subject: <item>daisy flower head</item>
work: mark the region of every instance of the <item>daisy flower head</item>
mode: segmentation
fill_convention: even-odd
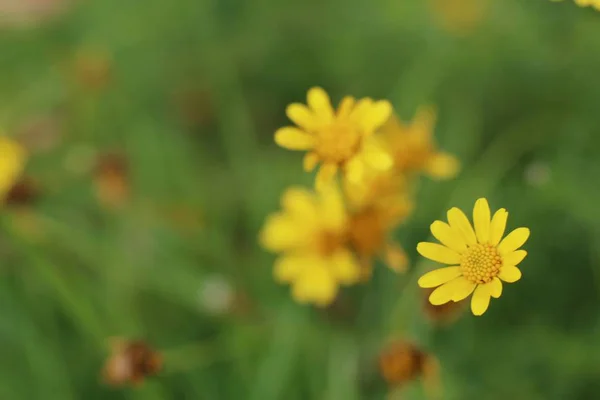
[[[392,105],[386,100],[375,101],[369,97],[357,100],[349,96],[343,98],[336,111],[332,106],[329,96],[321,87],[314,87],[309,90],[307,96],[307,104],[293,103],[286,108],[286,115],[298,126],[281,128],[275,132],[275,141],[279,146],[291,150],[309,151],[304,158],[304,169],[308,172],[312,171],[318,164],[322,164],[316,177],[316,185],[319,189],[331,182],[340,169],[345,177],[353,181],[360,181],[364,174],[365,169],[372,168],[384,170],[392,166],[391,158],[374,134],[382,126],[392,113]]]
[[[454,177],[460,169],[460,164],[454,155],[438,150],[433,136],[437,115],[434,107],[421,107],[417,112],[413,120],[407,124],[401,121],[397,116],[393,115],[382,129],[382,135],[391,154],[394,162],[394,170],[409,175],[420,173],[424,173],[436,179],[448,179]]]
[[[17,142],[5,136],[0,136],[0,201],[3,201],[8,193],[16,183],[20,176],[24,168],[27,156],[24,148]]]
[[[349,218],[341,193],[334,184],[324,187],[316,193],[302,188],[290,188],[283,195],[281,201],[282,211],[269,216],[260,234],[260,240],[263,247],[273,252],[281,253],[274,266],[274,275],[276,280],[282,283],[290,283],[292,287],[292,297],[300,303],[311,303],[321,306],[327,306],[335,299],[340,285],[350,285],[358,282],[360,277],[360,266],[347,244],[347,234]]]
[[[505,209],[499,209],[492,217],[488,203],[484,197],[476,201],[473,213],[473,226],[469,221],[465,214],[457,208],[450,209],[447,214],[449,222],[435,221],[431,226],[432,235],[442,244],[423,242],[418,244],[417,251],[426,258],[451,266],[434,270],[422,276],[417,283],[423,288],[436,288],[428,298],[432,305],[441,305],[451,301],[458,302],[473,294],[471,301],[471,309],[474,315],[481,315],[488,309],[490,297],[499,298],[502,293],[502,282],[511,283],[518,281],[521,277],[521,272],[517,266],[527,255],[526,250],[519,250],[529,237],[530,233],[528,228],[517,228],[502,239],[505,232],[508,213]]]

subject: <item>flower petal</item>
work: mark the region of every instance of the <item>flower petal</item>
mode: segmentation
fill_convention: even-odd
[[[520,269],[515,266],[509,265],[504,265],[506,266],[502,266],[499,272],[498,277],[502,280],[508,283],[513,283],[517,281],[521,278],[522,274],[520,270]]]
[[[336,164],[330,163],[326,163],[321,166],[317,174],[316,179],[316,189],[319,191],[331,184],[337,172],[338,168]]]
[[[527,255],[527,252],[524,250],[518,250],[511,253],[509,253],[502,257],[504,266],[505,265],[511,265],[515,266],[519,264]]]
[[[290,120],[300,127],[308,131],[312,131],[318,127],[318,122],[316,119],[316,117],[309,108],[302,104],[298,103],[293,103],[288,105],[286,109],[286,114]]]
[[[347,181],[351,184],[362,185],[365,175],[365,166],[362,160],[358,157],[354,157],[344,165],[344,175]]]
[[[311,257],[305,256],[288,255],[277,258],[274,267],[274,277],[279,282],[291,282],[299,276],[303,269],[312,265],[313,263]]]
[[[503,256],[514,251],[518,249],[526,242],[530,235],[530,230],[527,228],[517,228],[504,238],[500,243],[498,247],[498,252]]]
[[[306,172],[310,172],[314,170],[319,161],[319,157],[317,153],[313,152],[309,152],[304,156],[303,163],[303,167],[305,171]]]
[[[490,210],[488,202],[486,198],[481,198],[476,201],[473,212],[473,218],[476,235],[479,243],[486,243],[489,241],[490,223],[491,219],[490,214]]]
[[[303,221],[314,220],[317,212],[316,205],[317,207],[315,196],[309,191],[302,188],[292,187],[283,194],[281,202],[284,210],[295,217]]]
[[[376,170],[382,171],[386,171],[392,167],[394,162],[392,157],[382,144],[377,142],[376,140],[371,140],[374,138],[369,138],[363,142],[363,148],[360,154],[366,164],[370,167]]]
[[[471,302],[471,308],[473,315],[480,316],[484,314],[488,307],[490,302],[490,289],[489,285],[478,285],[473,294]]]
[[[456,294],[463,291],[467,281],[467,279],[462,276],[460,276],[444,284],[433,291],[429,297],[430,303],[434,305],[441,305],[451,301]]]
[[[308,105],[312,111],[316,114],[319,120],[324,123],[328,123],[332,121],[334,116],[334,110],[333,110],[329,96],[325,91],[325,90],[319,87],[312,87],[308,92],[307,97],[307,101]]]
[[[382,100],[373,103],[369,109],[365,110],[362,116],[361,121],[361,125],[363,129],[364,134],[369,135],[373,133],[385,123],[389,118],[392,112],[392,107],[389,101]]]
[[[351,96],[345,96],[341,101],[338,107],[337,116],[339,118],[348,118],[351,113],[355,103],[355,99]]]
[[[407,256],[404,250],[400,245],[393,243],[388,243],[385,247],[383,257],[384,261],[388,268],[389,268],[395,272],[400,273],[406,272],[408,265],[409,261]]]
[[[477,285],[477,284],[471,281],[465,279],[461,281],[460,280],[460,284],[457,283],[454,294],[452,297],[452,301],[457,302],[461,301],[468,297],[473,292]]]
[[[304,303],[314,303],[320,306],[325,306],[331,303],[334,299],[338,290],[338,286],[336,281],[333,277],[328,269],[323,264],[316,264],[309,268],[304,270],[300,276],[294,282],[292,290],[292,295],[297,302]]]
[[[499,298],[501,296],[503,287],[500,279],[496,277],[494,277],[492,281],[491,282],[487,284],[485,284],[490,286],[490,295],[495,298]]]
[[[308,221],[298,221],[288,215],[278,213],[268,217],[260,234],[260,241],[263,247],[272,251],[282,251],[294,248],[303,247],[310,243],[316,227]]]
[[[460,267],[456,266],[441,268],[431,271],[420,277],[418,281],[418,285],[423,288],[431,288],[439,286],[448,282],[462,275]]]
[[[460,254],[466,250],[467,248],[466,244],[461,235],[444,222],[440,221],[435,221],[430,227],[432,233],[434,237],[438,240],[444,245]]]
[[[477,243],[477,241],[474,230],[465,214],[459,209],[453,206],[447,213],[449,224],[454,231],[460,232],[467,245],[472,245]]]
[[[320,220],[321,224],[330,230],[337,232],[344,230],[347,222],[347,216],[345,206],[341,192],[335,184],[329,184],[321,189],[319,193],[321,202],[320,213],[321,211]]]
[[[312,149],[315,144],[315,137],[297,128],[291,127],[284,127],[277,130],[275,134],[275,142],[280,146],[287,149],[292,150],[305,150]]]
[[[503,207],[495,212],[491,222],[490,229],[490,244],[494,245],[494,246],[498,245],[504,234],[506,226],[508,216],[508,212]]]
[[[422,242],[417,245],[417,251],[423,256],[434,261],[447,264],[459,264],[461,260],[461,256],[456,252],[445,246],[439,244],[426,242]]]
[[[334,253],[331,260],[331,269],[334,276],[341,284],[350,284],[358,282],[361,272],[361,267],[351,252],[345,249],[341,249]]]
[[[425,171],[430,177],[441,180],[455,177],[458,173],[460,169],[460,163],[456,157],[448,153],[443,152],[439,152],[432,155],[427,162],[425,167]]]

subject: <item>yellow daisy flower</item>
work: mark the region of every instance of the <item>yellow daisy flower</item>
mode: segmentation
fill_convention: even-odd
[[[473,293],[471,301],[471,309],[474,315],[481,315],[488,309],[490,297],[499,298],[502,292],[502,281],[512,283],[521,279],[521,272],[517,266],[526,256],[528,252],[519,249],[528,239],[530,232],[528,228],[518,228],[502,239],[505,231],[508,213],[504,208],[500,209],[491,217],[489,205],[485,198],[481,198],[476,201],[473,213],[474,229],[464,213],[456,207],[448,211],[448,223],[436,220],[431,226],[431,232],[442,244],[423,242],[418,244],[417,251],[423,256],[437,262],[448,264],[452,266],[431,271],[420,278],[418,284],[423,288],[437,287],[428,298],[432,305],[441,305],[450,301],[459,302]]]
[[[27,156],[24,148],[20,144],[9,138],[4,136],[0,136],[0,202],[4,200],[6,196],[20,176],[24,168]]]
[[[353,181],[361,181],[366,168],[385,170],[392,166],[391,158],[374,134],[388,119],[392,111],[392,105],[386,100],[375,101],[369,98],[364,98],[357,101],[352,97],[348,96],[341,101],[337,110],[333,109],[329,96],[322,88],[314,87],[309,90],[307,96],[307,106],[297,103],[290,104],[286,110],[286,114],[298,127],[282,127],[275,134],[275,141],[281,147],[292,150],[304,150],[309,151],[304,158],[304,169],[308,172],[312,171],[318,163],[323,163],[316,177],[317,188],[321,188],[333,179],[341,168],[345,177]]]
[[[360,266],[352,252],[347,246],[347,233],[349,218],[340,192],[336,186],[328,185],[316,194],[301,188],[289,188],[282,196],[282,211],[274,214],[268,218],[260,235],[260,240],[265,249],[282,254],[275,263],[274,272],[275,277],[279,282],[292,284],[292,298],[301,303],[313,303],[320,306],[325,306],[331,303],[336,296],[340,285],[349,285],[358,282],[360,275]]]
[[[434,178],[441,179],[453,178],[459,171],[460,165],[458,161],[453,155],[437,150],[433,137],[433,132],[436,120],[436,111],[430,107],[424,107],[419,109],[412,122],[407,125],[403,124],[394,114],[382,129],[382,135],[394,160],[394,169],[400,173],[411,174],[424,172]]]

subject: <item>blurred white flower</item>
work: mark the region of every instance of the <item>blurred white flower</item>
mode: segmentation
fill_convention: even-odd
[[[525,168],[524,175],[525,182],[534,187],[539,187],[544,185],[548,183],[551,179],[551,170],[548,164],[542,161],[533,161]]]
[[[212,275],[205,278],[201,286],[198,291],[198,297],[201,308],[210,314],[219,315],[224,314],[231,310],[235,299],[235,292],[230,282],[220,275]]]

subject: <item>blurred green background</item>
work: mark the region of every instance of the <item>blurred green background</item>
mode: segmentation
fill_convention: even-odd
[[[373,360],[389,338],[407,338],[440,359],[445,399],[595,400],[600,392],[600,185],[600,110],[600,13],[565,2],[510,0],[243,1],[227,0],[82,0],[74,3],[34,0],[0,1],[0,6],[0,123],[5,133],[32,145],[26,173],[39,187],[39,200],[26,207],[5,207],[0,218],[0,399],[251,399],[383,399],[388,391],[378,375]],[[274,257],[259,248],[256,237],[266,215],[277,209],[280,192],[290,184],[312,184],[313,177],[302,172],[300,154],[278,149],[273,142],[274,129],[287,123],[284,111],[288,102],[303,101],[308,87],[322,85],[337,103],[346,94],[390,99],[403,119],[411,118],[419,104],[437,104],[440,113],[436,134],[440,147],[459,156],[464,167],[457,179],[441,183],[422,178],[415,212],[396,234],[412,258],[409,273],[398,276],[380,264],[370,283],[344,291],[345,305],[326,312],[292,303],[287,287],[276,285],[270,273]],[[423,317],[416,277],[432,265],[416,256],[415,243],[429,238],[428,225],[453,205],[469,212],[479,196],[487,196],[493,209],[509,209],[509,229],[527,225],[532,233],[520,283],[509,285],[482,318],[464,314],[455,324],[440,329]],[[143,339],[165,352],[165,370],[138,388],[109,388],[99,378],[107,354],[106,339],[115,336]],[[126,158],[130,194],[120,208],[108,208],[96,195],[102,182],[94,166],[96,157],[117,152]],[[405,399],[425,399],[420,383],[412,382],[400,394]]]

